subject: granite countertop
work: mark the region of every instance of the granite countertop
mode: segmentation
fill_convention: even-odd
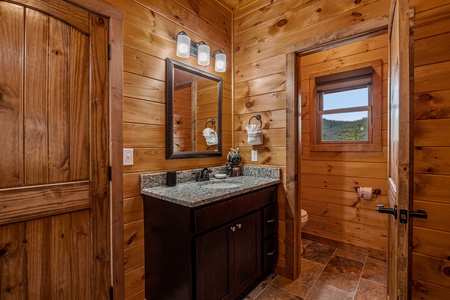
[[[236,196],[280,183],[279,169],[275,172],[271,169],[275,176],[262,177],[250,176],[227,177],[226,179],[215,179],[212,173],[210,181],[197,182],[193,180],[179,183],[173,187],[169,187],[165,185],[147,187],[149,179],[144,177],[141,180],[141,193],[150,196],[163,200],[189,207],[195,207],[211,203],[231,197]],[[210,185],[224,182],[238,185],[237,187],[221,188],[206,188],[205,185]],[[255,172],[247,171],[248,174],[255,175]],[[161,174],[154,174],[157,176]]]

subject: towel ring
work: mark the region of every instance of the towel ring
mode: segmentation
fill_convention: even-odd
[[[254,118],[257,118],[255,119],[259,120],[260,124],[260,128],[262,128],[262,119],[260,114],[258,114],[250,118],[248,124],[250,125],[251,120]]]
[[[216,123],[215,119],[210,119],[212,120],[208,120],[205,125],[205,128],[207,128],[209,122],[210,123],[214,126],[213,127],[214,131],[216,131],[216,128],[215,123]]]

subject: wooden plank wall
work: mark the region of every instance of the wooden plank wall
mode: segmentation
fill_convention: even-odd
[[[428,220],[414,219],[413,224],[412,287],[412,299],[450,299],[450,184],[450,71],[450,1],[422,1],[412,0],[411,5],[415,7],[414,53],[414,185],[413,208],[428,211]]]
[[[302,153],[301,157],[300,194],[302,208],[308,212],[309,220],[303,231],[309,237],[319,240],[331,240],[342,246],[363,252],[375,257],[385,259],[387,247],[387,217],[376,211],[377,204],[381,203],[387,206],[387,82],[388,37],[387,33],[379,36],[328,50],[300,57],[300,68],[302,108]],[[354,152],[342,151],[311,151],[310,146],[311,136],[316,133],[310,131],[310,114],[314,113],[310,108],[310,99],[314,99],[310,88],[310,75],[319,72],[329,71],[334,73],[336,69],[375,60],[382,60],[381,89],[382,98],[374,101],[381,101],[382,113],[382,143],[382,151],[358,151]],[[380,189],[382,194],[376,195],[370,200],[361,200],[357,195],[354,189],[359,186],[368,186]]]
[[[390,0],[380,0],[358,1],[339,0],[331,1],[327,0],[307,1],[288,0],[282,1],[259,0],[257,1],[240,1],[234,12],[235,93],[234,126],[235,143],[241,150],[244,163],[250,165],[268,165],[281,167],[284,175],[286,169],[286,89],[285,84],[286,72],[286,47],[295,43],[367,20],[374,19],[387,15],[389,11]],[[285,274],[286,260],[286,240],[286,220],[290,214],[286,209],[284,186],[279,193],[279,256],[277,270],[280,274]],[[260,112],[263,121],[264,145],[252,147],[246,143],[246,136],[245,127],[252,116]],[[250,158],[252,149],[258,150],[258,162],[251,162]],[[225,1],[231,5],[234,1]],[[342,171],[346,170],[342,162]],[[286,184],[285,175],[282,183]]]
[[[140,192],[140,175],[143,174],[224,165],[226,161],[226,155],[232,143],[231,62],[231,34],[232,12],[215,1],[161,0],[103,0],[107,3],[123,11],[123,53],[124,67],[123,132],[124,148],[134,148],[134,165],[124,167],[124,237],[123,241],[125,261],[125,299],[144,299],[144,289],[145,271],[144,267],[143,212],[142,198]],[[211,48],[211,52],[220,48],[228,57],[227,73],[216,73],[213,66],[201,68],[223,78],[223,147],[224,157],[166,160],[165,119],[165,58],[169,57],[198,68],[196,58],[182,59],[175,56],[176,44],[172,39],[180,31],[185,31],[194,42],[205,41]]]

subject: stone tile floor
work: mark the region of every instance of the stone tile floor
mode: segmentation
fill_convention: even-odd
[[[303,239],[302,241],[304,249],[301,260],[302,268],[300,278],[294,281],[277,274],[271,274],[249,294],[243,300],[289,300],[293,299],[308,300],[371,300],[386,299],[386,280],[387,270],[385,261],[375,259],[363,254],[337,248]]]

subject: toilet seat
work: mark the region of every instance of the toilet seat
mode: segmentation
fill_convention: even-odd
[[[308,220],[308,214],[306,210],[301,209],[301,221],[302,223],[306,223]]]
[[[303,218],[307,216],[308,216],[308,214],[306,210],[302,209],[301,210],[301,218]]]

